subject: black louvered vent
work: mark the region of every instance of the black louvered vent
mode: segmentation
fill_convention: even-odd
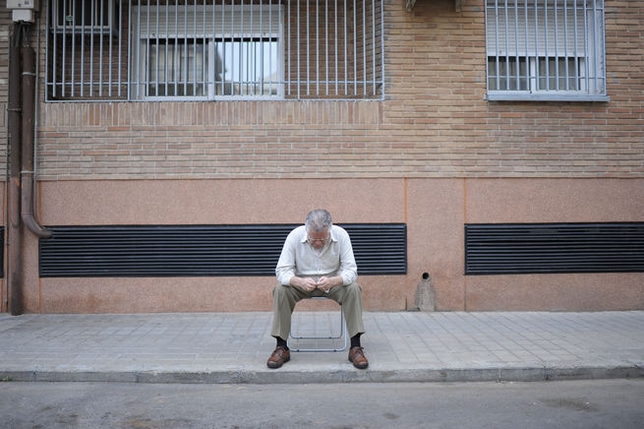
[[[635,272],[644,272],[644,223],[560,223],[556,224],[465,224],[465,274],[472,275],[495,274],[562,273]]]
[[[185,276],[272,276],[285,238],[295,225],[267,225],[98,226],[51,226],[52,238],[40,240],[40,277],[138,277]],[[407,268],[406,224],[343,224],[351,237],[360,274],[406,274]]]

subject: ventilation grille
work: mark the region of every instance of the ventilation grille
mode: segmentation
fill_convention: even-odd
[[[286,236],[296,225],[269,225],[104,226],[51,226],[52,238],[40,239],[40,277],[139,277],[186,276],[272,276]],[[360,274],[407,274],[406,224],[344,224],[343,226],[350,234]]]
[[[560,224],[465,224],[465,274],[473,275],[492,274],[569,273],[628,272],[644,272],[644,223],[564,223]]]

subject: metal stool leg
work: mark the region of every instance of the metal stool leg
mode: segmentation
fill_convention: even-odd
[[[343,312],[341,307],[340,312],[340,333],[336,336],[331,335],[327,336],[317,336],[295,335],[290,334],[290,337],[297,340],[335,340],[343,338],[343,347],[321,348],[300,348],[302,347],[289,348],[293,351],[302,352],[337,352],[346,350],[348,346],[348,337],[346,331],[346,324],[344,318]],[[310,299],[329,299],[325,297],[313,297]]]

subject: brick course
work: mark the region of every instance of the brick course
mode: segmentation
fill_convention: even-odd
[[[641,27],[644,12],[638,1],[606,1],[606,53],[609,103],[485,102],[484,1],[467,0],[461,14],[455,11],[452,1],[419,1],[411,13],[406,12],[403,2],[385,3],[386,97],[385,101],[292,101],[41,103],[39,112],[38,157],[39,180],[102,179],[342,177],[644,177],[644,80],[641,73],[644,44]]]

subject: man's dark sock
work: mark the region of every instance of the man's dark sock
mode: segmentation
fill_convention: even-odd
[[[356,347],[361,347],[361,343],[360,339],[361,333],[358,333],[358,334],[352,337],[351,338],[351,348]]]
[[[289,349],[287,343],[287,341],[279,337],[275,337],[277,341],[277,347],[281,347],[280,346],[286,349],[287,350]]]

